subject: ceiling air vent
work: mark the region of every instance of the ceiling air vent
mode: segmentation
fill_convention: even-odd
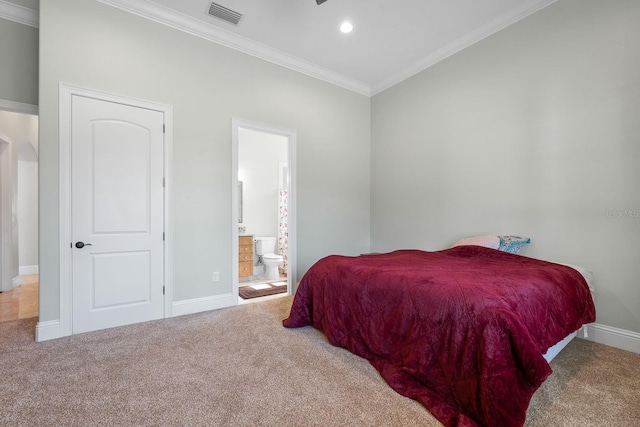
[[[234,25],[238,25],[243,15],[240,13],[227,8],[219,4],[212,2],[209,7],[208,14],[217,18],[221,19]]]

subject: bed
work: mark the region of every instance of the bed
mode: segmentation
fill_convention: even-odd
[[[549,349],[570,338],[582,325],[595,321],[595,309],[589,286],[581,273],[570,266],[548,262],[484,247],[463,245],[440,251],[401,250],[388,253],[351,257],[334,255],[321,259],[309,269],[300,282],[288,318],[283,321],[285,327],[294,328],[310,325],[324,332],[331,344],[342,347],[368,360],[392,388],[401,394],[419,401],[445,426],[520,426],[524,424],[527,408],[532,395],[552,371],[544,356]]]

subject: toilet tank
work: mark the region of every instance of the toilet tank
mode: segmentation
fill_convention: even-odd
[[[275,253],[276,239],[275,237],[255,237],[256,255],[263,255],[273,253]]]

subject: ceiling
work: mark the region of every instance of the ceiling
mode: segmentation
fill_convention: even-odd
[[[369,96],[387,88],[556,1],[555,0],[328,0],[319,6],[315,0],[214,0],[218,4],[244,15],[237,26],[207,14],[211,0],[96,0],[104,3],[256,56]],[[344,34],[338,30],[344,20],[350,20],[354,27],[352,33]],[[0,4],[9,2],[31,7],[38,0],[0,0]]]

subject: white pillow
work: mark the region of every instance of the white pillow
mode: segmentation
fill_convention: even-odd
[[[452,246],[453,247],[465,245],[472,245],[485,247],[494,249],[498,249],[500,246],[500,238],[497,236],[493,236],[489,235],[487,236],[474,236],[461,239],[455,242]]]

